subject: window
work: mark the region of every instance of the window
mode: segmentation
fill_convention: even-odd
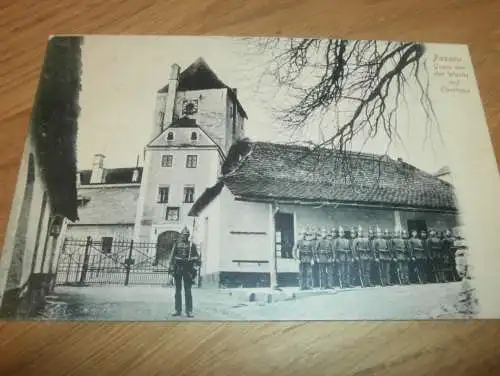
[[[196,168],[197,166],[197,155],[187,155],[186,160],[186,167],[189,168]]]
[[[105,253],[111,253],[113,240],[113,237],[102,237],[102,252]]]
[[[194,187],[192,186],[187,186],[185,187],[184,188],[184,203],[193,203],[194,201]]]
[[[162,155],[161,164],[162,167],[172,167],[173,163],[173,155]]]
[[[179,207],[168,207],[166,211],[166,220],[169,221],[178,221],[180,216],[180,211]]]
[[[198,101],[196,100],[185,100],[183,101],[182,110],[182,114],[185,115],[192,115],[198,112]]]
[[[168,132],[167,136],[167,140],[171,141],[172,140],[174,139],[174,135],[173,132]]]
[[[132,178],[132,182],[137,182],[139,178],[139,173],[138,169],[134,169],[133,171]]]
[[[166,203],[168,202],[169,192],[169,187],[167,186],[162,186],[164,187],[159,187],[158,194],[158,203]]]
[[[196,132],[192,132],[191,135],[191,139],[192,141],[196,141],[198,139],[197,134]]]

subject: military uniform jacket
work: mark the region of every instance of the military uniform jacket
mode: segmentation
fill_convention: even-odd
[[[301,239],[297,242],[297,246],[299,257],[299,259],[301,263],[311,263],[313,260],[314,254],[313,245],[314,247],[314,242],[310,240],[307,240]]]
[[[192,270],[196,266],[200,264],[199,254],[198,253],[195,245],[191,243],[191,250],[190,247],[190,242],[188,242],[181,240],[175,243],[173,252],[172,261],[174,273],[182,273],[183,269],[187,269]]]
[[[437,236],[433,236],[427,240],[427,247],[429,256],[436,258],[442,257],[442,245],[440,240]]]
[[[375,238],[373,241],[373,249],[375,253],[375,256],[382,260],[389,260],[392,258],[391,257],[387,242],[385,239],[381,238]]]
[[[369,238],[361,237],[362,238],[358,238],[354,239],[353,244],[353,252],[355,257],[359,257],[362,260],[368,260],[373,259],[373,255],[371,251]]]
[[[449,236],[445,236],[442,240],[441,242],[444,255],[450,258],[454,258],[455,256],[455,250],[456,250],[454,246],[455,240],[453,237]]]
[[[417,259],[421,260],[426,258],[426,254],[425,251],[424,246],[421,239],[414,237],[413,237],[409,239],[408,243],[410,250],[410,255],[416,259]]]
[[[316,248],[316,260],[320,263],[328,263],[333,261],[334,256],[332,240],[328,239],[319,239],[321,240],[317,241]]]
[[[391,247],[394,258],[395,257],[399,259],[408,257],[408,252],[407,245],[404,239],[402,238],[393,238],[391,241]]]
[[[340,237],[336,239],[335,243],[334,250],[336,254],[341,253],[347,254],[349,255],[351,254],[350,243],[349,239],[341,237]]]

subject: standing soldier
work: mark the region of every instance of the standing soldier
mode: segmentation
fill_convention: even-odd
[[[316,251],[316,260],[318,265],[319,275],[319,287],[322,289],[330,288],[330,282],[331,276],[330,266],[333,261],[333,251],[331,239],[329,239],[329,235],[324,228],[321,233],[321,239],[317,242]]]
[[[382,286],[386,285],[390,285],[390,267],[391,259],[389,249],[386,240],[382,236],[381,230],[377,226],[377,233],[376,237],[373,242],[373,248],[374,252],[379,264],[379,271],[380,281]]]
[[[312,272],[313,252],[313,248],[311,238],[310,230],[306,229],[303,233],[302,238],[297,241],[295,252],[295,256],[300,262],[299,266],[300,282],[299,281],[300,289],[303,290],[310,289],[312,286]]]
[[[443,263],[448,271],[448,277],[445,279],[448,281],[452,280],[453,281],[458,281],[460,278],[457,272],[456,264],[455,259],[455,239],[453,236],[451,230],[447,229],[444,234],[442,241]]]
[[[391,246],[392,254],[394,258],[396,266],[396,275],[400,284],[409,284],[409,280],[408,255],[406,240],[402,237],[401,230],[396,229],[395,233],[395,237],[391,241]]]
[[[412,261],[412,268],[417,282],[422,283],[426,282],[425,275],[425,270],[426,256],[424,247],[421,239],[417,237],[417,231],[413,229],[412,236],[408,242],[410,253]]]
[[[336,241],[338,237],[337,229],[333,226],[330,231],[331,246],[333,251],[333,262],[332,262],[330,271],[331,273],[330,278],[332,287],[340,287],[340,265],[336,252]]]
[[[184,283],[185,303],[185,310],[187,317],[193,317],[192,313],[193,309],[192,294],[191,290],[194,279],[196,275],[196,271],[195,267],[200,264],[199,256],[195,245],[189,240],[190,234],[188,228],[184,227],[174,245],[172,260],[172,266],[175,283],[175,312],[172,316],[180,316],[182,312],[182,286]]]
[[[338,261],[338,265],[339,279],[340,287],[350,287],[351,275],[351,253],[349,241],[345,236],[343,228],[340,226],[338,230],[338,237],[335,242],[335,256]]]
[[[427,241],[429,254],[430,255],[431,271],[433,275],[434,279],[437,283],[441,282],[445,282],[444,273],[443,255],[442,248],[442,243],[440,239],[435,231],[431,229],[429,233],[429,237]]]
[[[354,246],[358,237],[357,230],[353,225],[349,231],[348,237],[349,239],[349,246],[351,250],[351,285],[357,286],[359,280],[359,286],[363,287],[363,282],[361,274],[360,263],[359,256],[356,254]]]
[[[393,257],[392,242],[392,237],[389,230],[388,229],[384,229],[383,236],[382,238],[386,241],[387,247],[391,258],[389,262],[389,284],[391,284],[395,281],[397,280],[396,269],[397,271],[397,266],[395,261]]]
[[[357,236],[353,243],[352,252],[353,250],[353,256],[357,259],[359,268],[360,280],[362,287],[367,286],[371,286],[371,263],[373,259],[373,256],[371,252],[369,239],[363,232],[361,227],[358,227]]]
[[[430,283],[435,280],[435,270],[433,258],[431,253],[428,235],[426,230],[422,230],[420,234],[420,235],[425,253],[425,267],[424,265],[425,271],[425,277],[427,282]]]
[[[319,242],[322,238],[322,233],[321,229],[318,227],[314,230],[312,242],[313,252],[312,275],[312,287],[319,287],[320,285],[320,272],[319,267],[317,250],[317,246]]]
[[[411,281],[411,275],[410,271],[412,270],[412,266],[413,264],[411,251],[409,243],[409,238],[408,231],[404,229],[401,232],[401,236],[403,240],[406,257],[407,279],[407,281],[410,285]]]

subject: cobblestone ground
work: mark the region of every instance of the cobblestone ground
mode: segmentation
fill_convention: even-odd
[[[193,289],[195,320],[377,320],[390,319],[403,320],[436,318],[440,316],[447,318],[458,317],[454,308],[460,288],[460,283],[438,284],[366,288],[341,291],[334,295],[306,296],[296,300],[271,303],[250,303],[234,296],[230,296],[215,290]],[[152,321],[179,320],[171,315],[173,311],[173,292],[172,288],[150,287],[66,287],[57,289],[38,319],[43,320],[100,320],[123,321]]]

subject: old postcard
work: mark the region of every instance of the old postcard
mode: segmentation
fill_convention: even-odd
[[[500,317],[498,232],[500,219],[498,170],[468,49],[465,45],[293,38],[105,36],[56,36],[49,38],[1,256],[0,279],[0,312],[3,319],[144,321],[187,320],[396,320]]]

